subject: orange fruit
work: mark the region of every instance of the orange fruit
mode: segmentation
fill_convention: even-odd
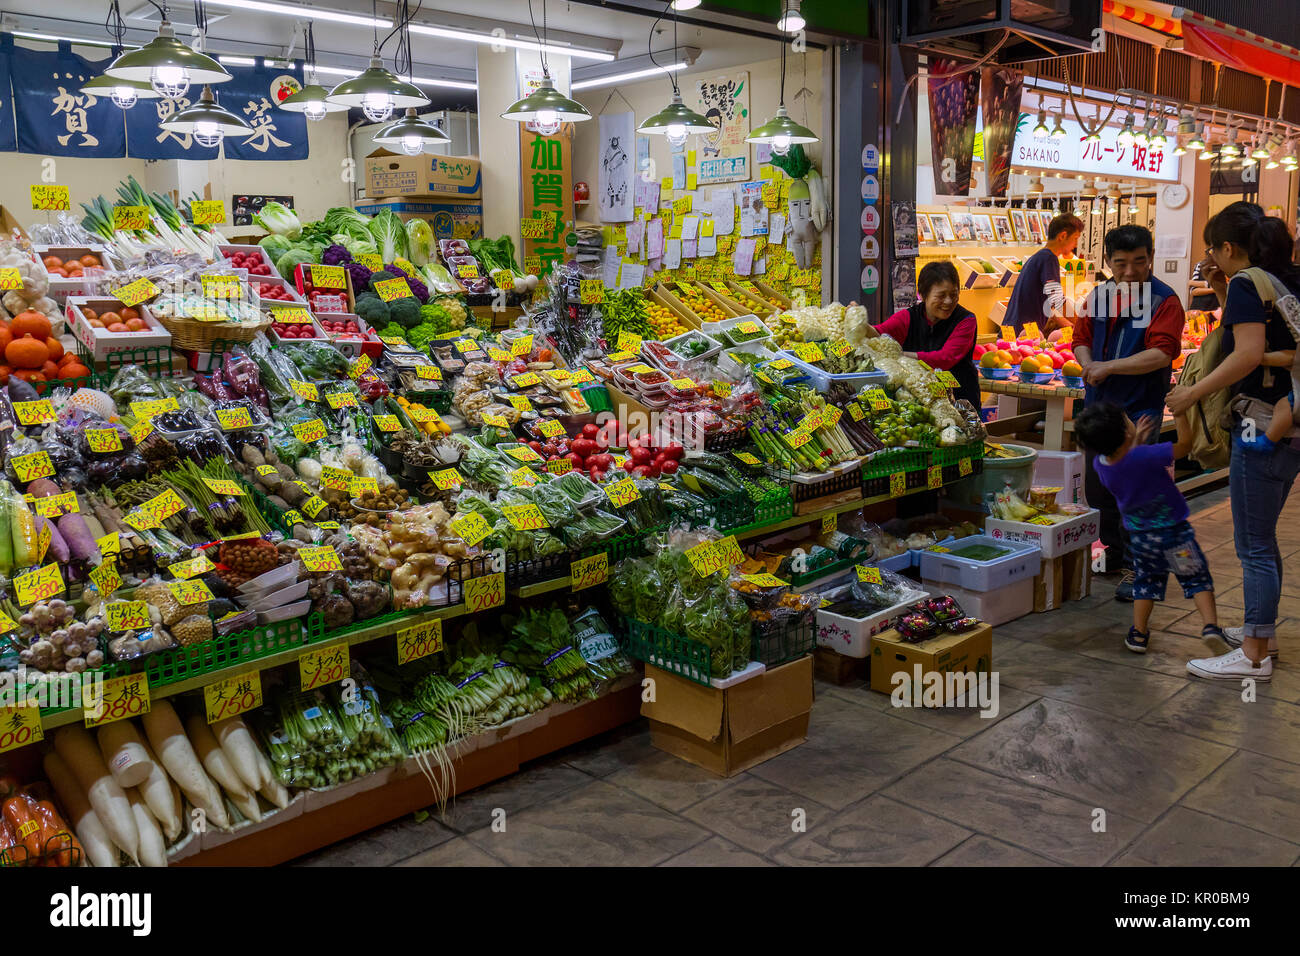
[[[1022,373],[1035,374],[1041,370],[1037,362],[1032,358],[1025,358],[1020,364],[1020,370]]]
[[[1082,375],[1082,368],[1080,364],[1072,360],[1064,363],[1061,370],[1062,374],[1076,377]]]

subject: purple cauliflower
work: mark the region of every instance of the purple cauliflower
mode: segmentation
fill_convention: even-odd
[[[353,258],[350,252],[342,245],[335,244],[327,247],[322,255],[322,263],[326,265],[346,265],[353,262]]]
[[[349,263],[343,268],[346,268],[350,276],[354,290],[365,290],[369,288],[370,280],[372,273],[370,269],[363,265],[356,263]]]

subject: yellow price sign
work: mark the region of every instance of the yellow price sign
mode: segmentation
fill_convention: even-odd
[[[938,465],[932,465],[927,470],[927,488],[931,490],[941,488],[943,483],[942,472],[942,467]]]
[[[733,452],[732,454],[743,463],[754,466],[760,465],[761,461],[751,453],[747,452]]]
[[[511,362],[513,358],[512,354],[502,349],[490,346],[487,350],[488,356],[491,361],[504,363]]]
[[[878,387],[868,388],[862,397],[868,401],[873,411],[887,410],[892,407],[892,403],[884,391]]]
[[[401,424],[395,415],[389,414],[373,415],[373,421],[375,425],[380,431],[387,432],[395,432],[401,430]]]
[[[298,659],[301,689],[310,690],[337,683],[350,675],[350,650],[348,645],[340,644],[326,647],[310,649],[301,654]]]
[[[224,224],[226,219],[226,213],[224,201],[220,200],[191,200],[190,209],[193,223],[197,225],[217,225]]]
[[[801,428],[799,428],[785,435],[786,442],[791,449],[797,450],[812,440],[812,436],[810,432]]]
[[[150,624],[149,605],[143,601],[121,601],[104,604],[105,625],[109,631],[115,631],[138,630],[148,628]]]
[[[304,400],[314,402],[319,401],[319,392],[316,384],[298,380],[289,380],[290,389],[298,396]]]
[[[670,380],[670,384],[677,390],[691,390],[695,388],[695,382],[689,378],[682,378],[678,379]]]
[[[47,518],[56,518],[65,514],[80,513],[79,502],[76,493],[71,491],[55,495],[34,499],[33,508],[37,514]]]
[[[21,290],[23,287],[23,280],[20,271],[16,268],[4,268],[0,270],[0,291]]]
[[[754,585],[765,588],[784,587],[789,586],[789,583],[770,573],[758,573],[741,575],[741,580]]]
[[[306,445],[325,438],[327,434],[327,429],[323,421],[317,417],[307,421],[293,424],[291,428],[296,438]]]
[[[161,527],[161,521],[154,515],[142,509],[136,509],[125,515],[123,519],[133,529],[141,531]]]
[[[372,273],[382,271],[383,267],[383,263],[381,257],[376,254],[355,254],[354,261],[359,264],[370,270]]]
[[[579,296],[581,304],[599,304],[605,300],[605,291],[603,281],[599,279],[581,279],[579,283]]]
[[[1038,325],[1034,322],[1027,322],[1023,324],[1022,336],[1031,340],[1038,340],[1042,338]]]
[[[971,458],[967,457],[963,457],[959,459],[958,466],[960,476],[967,476],[971,474],[973,470]]]
[[[410,405],[405,410],[407,415],[412,421],[419,422],[437,422],[441,421],[440,416],[434,411],[421,405]]]
[[[758,322],[752,321],[745,321],[738,324],[736,327],[741,333],[748,334],[753,334],[760,333],[762,330]]]
[[[50,423],[56,421],[58,417],[51,403],[47,398],[35,401],[21,402],[13,402],[12,407],[20,424],[25,425],[34,425]]]
[[[429,476],[431,481],[435,487],[441,490],[452,490],[461,487],[463,479],[459,472],[453,468],[448,468],[440,471],[431,472]]]
[[[616,508],[621,508],[635,501],[640,499],[641,495],[633,479],[629,477],[612,484],[602,486],[609,501]]]
[[[533,406],[527,396],[521,395],[509,395],[506,400],[517,410],[523,412],[532,410]]]
[[[145,419],[129,429],[130,436],[137,445],[144,441],[153,431],[153,426],[150,420]]]
[[[112,213],[113,227],[115,231],[148,229],[150,223],[150,208],[146,206],[115,206]]]
[[[97,567],[90,571],[89,577],[102,596],[106,597],[112,594],[122,586],[122,580],[117,570],[117,563],[115,558],[111,558],[102,563]]]
[[[821,532],[823,535],[837,532],[837,515],[833,513],[823,516],[821,524]]]
[[[640,351],[642,344],[642,337],[634,333],[626,331],[619,332],[616,346],[619,351],[623,351],[635,354]]]
[[[253,423],[250,410],[243,407],[217,408],[215,412],[217,419],[223,430],[227,431],[252,427]]]
[[[216,568],[215,564],[205,555],[201,555],[185,561],[172,563],[168,566],[168,570],[179,580],[186,580],[208,572]]]
[[[725,398],[730,396],[732,392],[732,384],[730,383],[717,380],[712,381],[712,388],[716,396],[721,398]]]
[[[319,573],[342,570],[341,560],[333,547],[329,545],[299,549],[297,554],[305,569],[311,573]]]
[[[950,371],[940,369],[935,372],[937,380],[946,388],[956,388],[959,384],[957,379]]]
[[[541,456],[531,448],[526,445],[522,445],[517,448],[507,449],[506,454],[516,460],[523,462],[533,462],[542,460]]]
[[[539,508],[533,503],[521,505],[506,505],[502,507],[502,512],[512,526],[518,530],[526,531],[548,528],[549,524]]]
[[[539,480],[536,474],[526,465],[524,465],[509,474],[509,484],[513,487],[531,487],[539,482]]]
[[[327,466],[323,466],[319,478],[319,484],[323,487],[343,491],[347,491],[353,476],[350,470]]]
[[[850,401],[846,406],[852,420],[856,422],[863,419],[865,415],[860,405],[855,401]]]
[[[716,573],[725,566],[723,553],[719,546],[721,542],[715,541],[706,541],[687,550],[685,554],[696,573],[703,577],[709,576]]]
[[[523,374],[515,376],[512,380],[511,384],[517,388],[525,388],[540,384],[541,380],[537,374],[532,372],[528,372]]]
[[[300,306],[291,306],[289,307],[272,307],[271,312],[273,321],[288,324],[312,324],[312,316],[308,310]]]
[[[303,522],[303,517],[299,511],[295,510],[290,510],[284,514],[283,519],[284,524],[292,528],[295,525]],[[230,540],[229,538],[224,540]]]
[[[630,352],[622,351],[616,351],[606,355],[606,360],[614,364],[632,361],[636,359],[636,355]]]
[[[312,285],[315,289],[346,289],[345,270],[340,266],[334,266],[314,264],[308,266]]]
[[[420,365],[415,368],[416,376],[417,380],[441,381],[443,377],[441,371],[437,366],[431,365]]]
[[[144,400],[130,402],[130,408],[132,413],[137,419],[150,420],[158,415],[166,412],[179,410],[179,405],[175,397],[159,400]]]
[[[180,580],[168,582],[168,587],[179,604],[184,605],[195,604],[214,600],[214,594],[203,580]]]
[[[98,453],[114,453],[122,450],[123,446],[120,434],[116,428],[106,428],[102,429],[89,428],[83,431],[91,451]]]
[[[53,184],[33,184],[29,186],[32,210],[57,211],[70,210],[70,192],[68,186]]]
[[[509,429],[510,425],[507,419],[502,415],[495,413],[485,413],[481,416],[483,424],[504,429]]]
[[[101,694],[96,695],[93,691],[94,685],[83,685],[83,710],[84,726],[91,728],[121,720],[140,717],[150,712],[151,700],[147,674],[137,673],[104,681]]]
[[[244,488],[235,481],[226,479],[215,479],[204,477],[203,481],[206,486],[215,493],[218,494],[238,497],[246,495]]]
[[[574,470],[573,461],[566,457],[560,457],[546,462],[545,469],[548,473],[562,475]]]
[[[483,516],[476,512],[465,512],[454,517],[449,524],[451,530],[469,546],[475,546],[484,540],[492,534],[492,528]]]
[[[120,535],[116,532],[112,532],[96,540],[96,544],[102,555],[106,556],[120,553],[121,549]]]
[[[406,664],[437,653],[443,649],[443,628],[441,619],[434,620],[402,629],[397,632],[397,661],[399,665]]]
[[[0,706],[0,754],[14,750],[30,744],[41,742],[44,738],[40,708],[36,706]]]
[[[359,476],[351,479],[348,490],[350,495],[355,498],[360,496],[367,492],[378,493],[378,486],[377,479],[367,476]]]
[[[513,356],[525,356],[531,354],[533,347],[533,335],[530,333],[511,341],[510,350]]]
[[[881,584],[882,580],[881,574],[879,568],[859,565],[855,567],[857,579],[859,582]]]
[[[314,519],[324,510],[328,507],[327,503],[318,496],[313,495],[301,505],[301,511],[309,518]]]
[[[350,407],[358,407],[358,402],[357,398],[352,392],[334,392],[326,395],[326,400],[330,407],[336,409],[340,409]]]
[[[589,370],[584,368],[572,373],[568,373],[570,382],[574,386],[591,383],[596,380]],[[558,373],[565,370],[553,370],[549,373],[553,378],[560,379],[564,377]]]
[[[370,356],[363,352],[358,358],[349,365],[348,372],[349,377],[355,380],[360,378],[372,367],[372,361]]]
[[[243,280],[239,276],[223,274],[202,274],[200,278],[203,294],[213,298],[239,298]]]
[[[537,240],[547,237],[550,231],[547,220],[538,218],[524,218],[520,220],[522,238],[528,240]],[[539,266],[537,271],[541,271]]]
[[[41,451],[11,458],[11,462],[21,482],[28,483],[42,477],[49,477],[55,474],[55,469],[47,452]]]
[[[464,601],[469,614],[488,610],[503,605],[505,595],[504,574],[499,572],[465,581],[462,586]]]
[[[608,578],[609,566],[608,555],[605,551],[597,554],[571,562],[571,590],[576,591],[582,590],[605,583]]]
[[[906,487],[906,476],[904,472],[895,472],[890,475],[889,484],[889,493],[891,497],[900,497],[905,493]]]
[[[205,714],[206,722],[211,724],[259,709],[263,701],[260,674],[256,669],[245,673],[224,678],[203,687],[205,706]]]
[[[792,346],[792,350],[797,357],[803,361],[810,363],[815,363],[825,360],[825,355],[816,343],[798,343]]]
[[[383,301],[390,302],[402,298],[411,297],[413,294],[405,278],[398,277],[377,282],[373,286],[376,293]]]

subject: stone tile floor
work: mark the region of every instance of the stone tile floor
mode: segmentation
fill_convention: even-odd
[[[1186,676],[1185,660],[1223,650],[1202,643],[1197,615],[1171,579],[1170,600],[1156,609],[1151,652],[1139,657],[1122,648],[1131,608],[1113,600],[1114,578],[1096,580],[1092,597],[1050,614],[1030,616],[995,629],[993,663],[1000,676],[1000,713],[992,720],[971,712],[900,710],[865,687],[819,684],[806,744],[727,780],[653,749],[641,720],[533,764],[514,776],[462,797],[444,820],[406,818],[298,860],[299,865],[501,866],[510,865],[744,866],[850,864],[973,866],[1026,865],[1294,865],[1300,861],[1300,604],[1299,575],[1284,586],[1281,635],[1284,661],[1253,702],[1244,702],[1241,685],[1200,682]],[[1231,542],[1232,526],[1226,489],[1191,501],[1200,544],[1209,554],[1220,597],[1220,624],[1242,621],[1241,572]],[[1294,497],[1278,528],[1282,551],[1293,568],[1300,550],[1300,497]],[[495,808],[506,810],[506,832],[490,827]]]

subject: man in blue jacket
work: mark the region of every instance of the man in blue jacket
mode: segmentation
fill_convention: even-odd
[[[1084,406],[1110,401],[1122,407],[1134,423],[1149,415],[1159,422],[1163,416],[1166,394],[1171,388],[1170,367],[1180,353],[1185,314],[1181,302],[1171,287],[1153,276],[1154,242],[1150,230],[1134,224],[1109,230],[1104,239],[1104,259],[1113,279],[1092,289],[1074,325],[1074,353],[1082,368],[1085,385]],[[1108,570],[1115,570],[1116,555],[1120,558],[1121,581],[1116,589],[1116,599],[1131,602],[1133,577],[1127,539],[1116,501],[1098,479],[1093,454],[1087,453],[1085,491],[1089,505],[1100,511],[1100,537],[1106,548]],[[1157,438],[1159,427],[1152,429],[1148,442]]]

